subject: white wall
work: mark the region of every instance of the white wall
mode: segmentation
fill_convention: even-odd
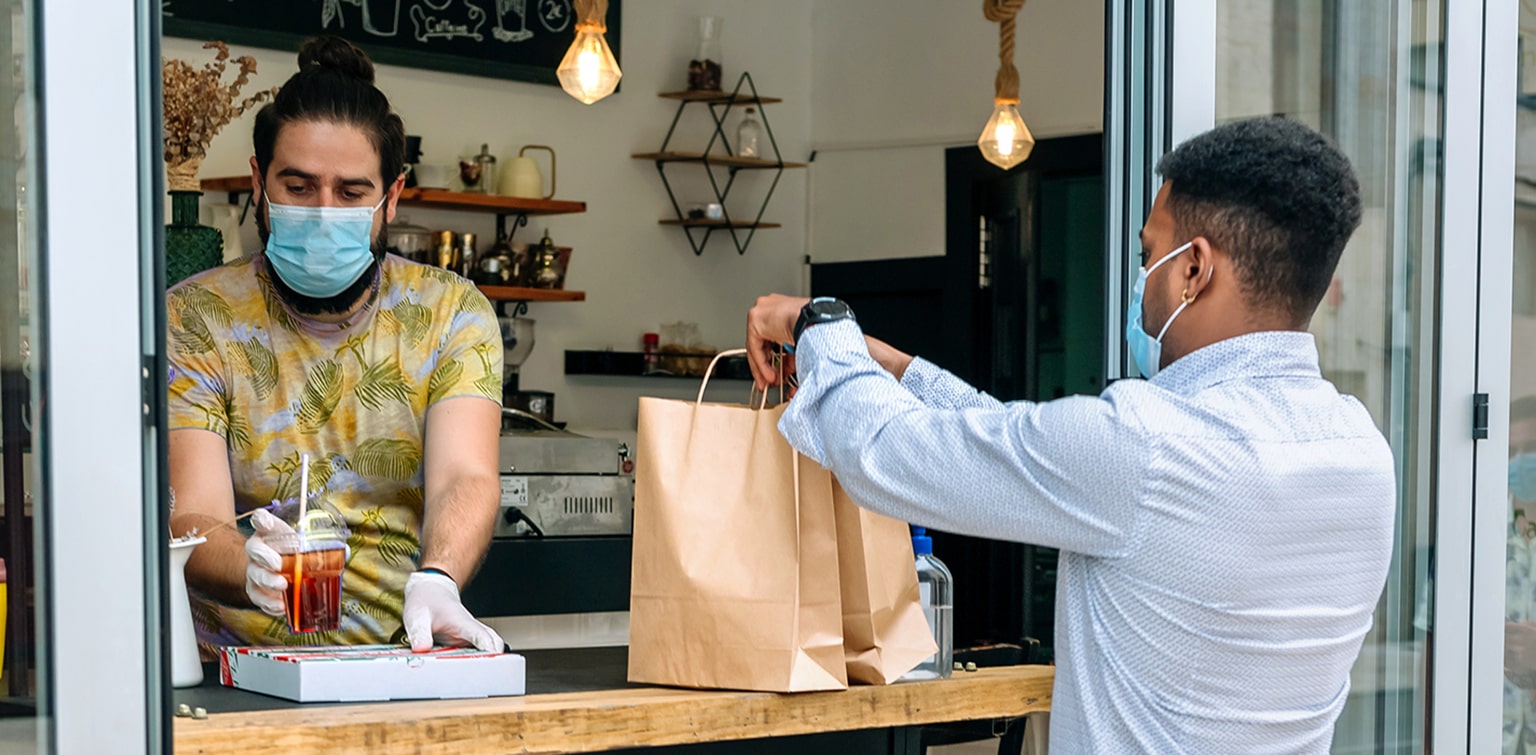
[[[979,2],[890,2],[886,0],[824,0],[813,5],[812,147],[818,151],[812,174],[811,256],[818,262],[944,254],[944,148],[973,144],[990,114],[998,59],[998,25],[984,19]],[[1030,0],[1018,14],[1015,60],[1021,79],[1019,108],[1036,139],[1102,131],[1104,4],[1090,0]]]
[[[786,171],[764,219],[782,223],[784,228],[759,232],[745,256],[739,256],[726,238],[713,239],[701,258],[694,255],[679,229],[657,226],[673,213],[653,163],[630,159],[631,153],[657,150],[677,103],[654,95],[684,88],[686,64],[695,47],[695,17],[706,14],[724,17],[722,53],[727,81],[749,69],[763,94],[785,99],[766,112],[786,159],[803,159],[809,150],[811,99],[811,0],[649,0],[624,3],[621,91],[592,106],[583,106],[556,87],[380,65],[378,82],[404,120],[408,133],[422,136],[425,160],[448,163],[477,152],[482,141],[504,162],[523,144],[547,144],[559,152],[559,198],[587,201],[587,214],[532,219],[518,239],[535,241],[546,226],[559,244],[575,247],[566,287],[588,292],[585,303],[532,303],[529,316],[537,320],[537,346],[522,370],[522,387],[555,391],[558,418],[578,428],[633,429],[638,395],[692,396],[691,381],[563,376],[564,349],[610,348],[639,351],[643,332],[657,332],[662,322],[697,321],[706,342],[723,349],[741,344],[746,311],[756,295],[770,291],[798,292],[801,286],[805,216],[806,171]],[[200,176],[248,175],[252,114],[226,127],[214,141]],[[492,215],[405,209],[403,213],[418,225],[478,232],[487,243],[494,238]],[[235,55],[253,54],[260,66],[252,88],[279,85],[297,69],[293,52],[235,48]],[[164,54],[200,64],[211,56],[191,40],[165,39]],[[679,130],[679,138],[698,136],[694,149],[702,149],[708,112],[696,104],[684,118],[696,128]],[[673,166],[682,199],[705,196],[708,186],[698,176],[686,181],[688,166]],[[748,172],[738,180],[741,199],[767,186],[768,174]],[[713,396],[745,399],[747,383],[727,382]],[[248,221],[244,241],[247,251],[260,248]]]

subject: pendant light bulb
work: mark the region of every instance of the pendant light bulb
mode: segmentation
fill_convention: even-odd
[[[1006,170],[1024,161],[1029,155],[1034,145],[1034,140],[1018,111],[1015,103],[1000,99],[995,105],[994,110],[978,140],[978,145],[986,160]]]
[[[576,38],[559,65],[556,72],[562,87],[571,96],[585,104],[591,104],[608,96],[616,89],[622,74],[603,34],[603,27],[584,24],[578,26]]]

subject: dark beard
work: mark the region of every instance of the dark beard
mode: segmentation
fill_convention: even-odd
[[[379,234],[372,241],[370,248],[374,260],[353,283],[337,295],[321,298],[313,297],[294,291],[268,263],[269,278],[278,295],[292,310],[301,315],[308,316],[343,314],[355,307],[365,297],[371,295],[375,278],[378,273],[385,254],[388,223],[383,223]],[[261,213],[256,213],[256,223],[263,246],[268,242],[270,231]]]

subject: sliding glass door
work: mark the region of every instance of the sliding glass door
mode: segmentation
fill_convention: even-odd
[[[1123,288],[1137,264],[1135,234],[1158,183],[1152,169],[1159,156],[1181,141],[1219,123],[1254,117],[1286,117],[1306,123],[1332,138],[1350,158],[1360,178],[1365,215],[1311,324],[1325,377],[1363,402],[1394,450],[1399,478],[1391,572],[1352,678],[1351,694],[1335,731],[1334,753],[1498,752],[1502,680],[1506,544],[1515,570],[1518,521],[1511,512],[1504,476],[1507,459],[1526,463],[1499,412],[1509,411],[1509,284],[1508,201],[1500,199],[1499,164],[1512,164],[1512,106],[1489,95],[1512,81],[1516,2],[1523,2],[1521,35],[1536,33],[1536,0],[1110,0],[1106,139],[1114,170],[1110,170],[1110,278]],[[1536,218],[1534,213],[1514,244],[1515,381],[1535,350],[1521,333],[1522,316],[1536,322]],[[1524,91],[1536,93],[1536,43],[1523,36]],[[1536,697],[1524,691],[1509,698],[1530,710],[1531,743],[1536,746]],[[1511,635],[1530,639],[1529,656],[1536,670],[1536,615],[1530,628],[1510,624]],[[1536,565],[1510,606],[1536,595]],[[1536,136],[1536,110],[1522,108],[1520,123]],[[1128,292],[1122,290],[1108,321],[1121,321]],[[1123,354],[1106,365],[1111,376],[1125,374]],[[1536,150],[1522,149],[1522,165],[1536,165]],[[1510,75],[1494,71],[1509,54]],[[1534,372],[1523,391],[1536,398]]]

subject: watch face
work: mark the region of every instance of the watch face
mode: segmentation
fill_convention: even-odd
[[[836,318],[845,317],[849,311],[849,307],[843,302],[839,300],[813,300],[808,306],[812,313],[819,318]]]

